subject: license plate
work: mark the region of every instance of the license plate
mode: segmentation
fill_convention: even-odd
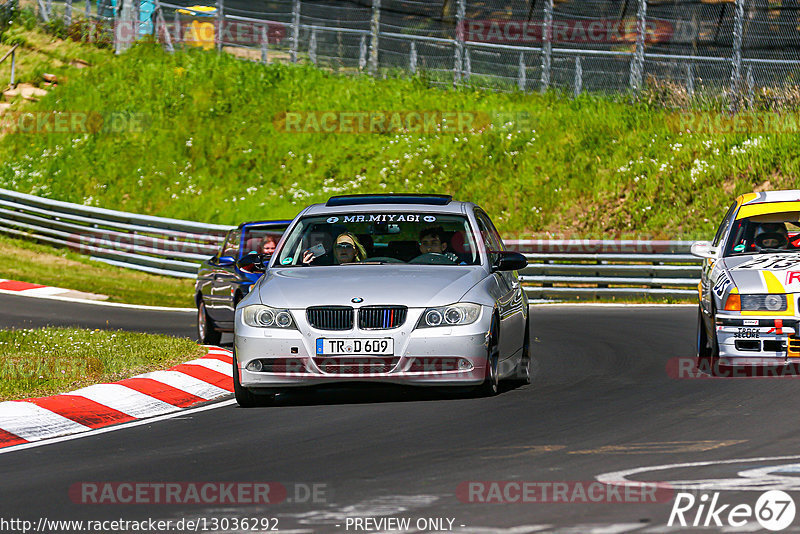
[[[316,354],[325,356],[340,355],[394,355],[393,339],[389,338],[373,339],[336,339],[318,338],[316,341]]]

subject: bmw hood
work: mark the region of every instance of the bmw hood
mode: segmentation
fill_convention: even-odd
[[[275,307],[296,309],[324,305],[335,305],[352,306],[355,299],[364,299],[360,302],[355,301],[357,306],[382,305],[399,305],[418,308],[451,304],[457,302],[476,284],[487,275],[481,266],[428,266],[348,265],[344,266],[269,269],[258,285],[259,298],[263,304]]]
[[[790,253],[774,253],[724,258],[725,266],[729,279],[738,288],[740,293],[789,293],[800,292],[800,254]]]

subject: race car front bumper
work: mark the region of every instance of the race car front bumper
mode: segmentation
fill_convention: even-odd
[[[714,324],[719,350],[719,364],[734,366],[767,366],[800,364],[800,336],[798,336],[798,318],[778,318],[767,316],[755,317],[729,316],[718,314]]]

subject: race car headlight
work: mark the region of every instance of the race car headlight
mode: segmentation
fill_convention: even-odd
[[[741,295],[741,310],[746,311],[785,311],[787,308],[787,299],[785,294],[755,294],[751,295]]]
[[[444,326],[456,326],[465,325],[473,323],[480,317],[481,305],[470,303],[458,303],[452,305],[440,307],[429,308],[424,311],[417,325],[417,328],[424,328]]]
[[[242,313],[243,322],[248,326],[262,328],[281,328],[283,329],[295,327],[291,314],[288,309],[278,309],[262,305],[252,305],[243,308]]]

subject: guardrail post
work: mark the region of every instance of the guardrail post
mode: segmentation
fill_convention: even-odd
[[[308,49],[309,58],[312,64],[317,64],[317,32],[316,28],[313,28],[311,34],[309,45],[309,51]]]
[[[296,63],[298,58],[299,37],[300,27],[300,13],[301,7],[300,0],[293,0],[292,9],[292,35],[290,49],[290,59],[292,63]]]
[[[221,52],[223,45],[224,17],[224,0],[216,0],[217,14],[217,19],[216,40],[217,50]]]
[[[582,91],[583,74],[582,71],[582,61],[580,56],[576,56],[575,61],[575,69],[574,92],[574,98],[578,98]]]
[[[365,69],[367,61],[367,53],[366,36],[362,33],[360,37],[359,54],[359,61],[358,63],[359,67],[359,71],[363,71]],[[413,41],[412,44],[413,47]]]
[[[66,0],[65,6],[64,21],[65,24],[68,28],[72,23],[72,0]]]
[[[541,92],[545,92],[549,89],[550,82],[552,53],[552,46],[553,6],[553,0],[545,0],[544,5],[544,11],[543,32],[542,34],[543,40],[541,64]]]
[[[693,97],[694,93],[694,80],[693,65],[690,61],[686,66],[687,90],[688,95]]]
[[[377,74],[379,63],[379,44],[380,22],[380,16],[381,0],[372,0],[372,14],[370,28],[371,35],[370,44],[369,73],[373,76]]]
[[[264,65],[268,65],[268,34],[266,26],[261,26],[261,60]]]
[[[410,44],[409,62],[409,66],[411,74],[413,75],[417,73],[417,56],[416,43],[412,40]]]
[[[518,88],[521,92],[526,90],[526,68],[524,52],[520,52],[519,59],[518,82]]]
[[[740,93],[742,57],[743,33],[744,7],[744,0],[736,0],[735,6],[734,19],[733,47],[732,54],[731,84],[730,91],[730,109],[731,113],[736,113],[738,109],[738,101]]]
[[[454,41],[454,75],[453,84],[456,85],[461,81],[463,66],[464,40],[463,26],[465,14],[466,0],[458,0]]]
[[[638,92],[642,85],[644,65],[644,54],[646,30],[646,16],[647,0],[638,0],[638,4],[636,40],[634,55],[631,61],[630,68],[630,87],[633,92]]]

